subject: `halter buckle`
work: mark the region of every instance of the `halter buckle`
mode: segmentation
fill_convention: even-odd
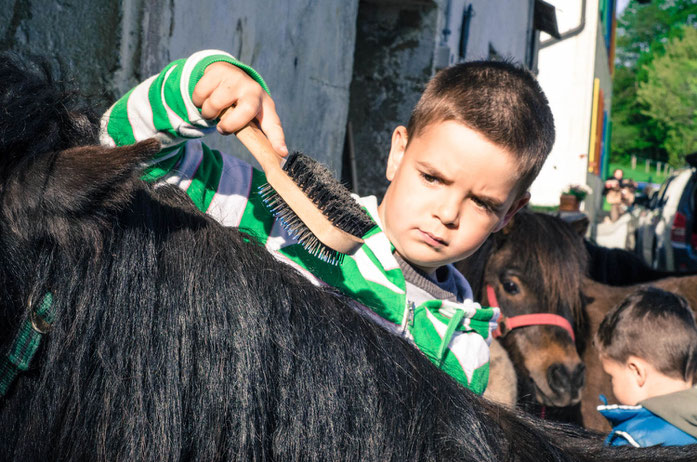
[[[40,316],[34,310],[30,310],[30,319],[31,325],[33,330],[40,334],[45,334],[49,333],[52,329],[52,325]]]
[[[42,299],[40,304],[35,307],[33,302],[34,298],[34,293],[31,294],[28,301],[29,319],[32,329],[39,334],[48,334],[52,329],[53,314],[51,310],[52,297],[49,291]]]

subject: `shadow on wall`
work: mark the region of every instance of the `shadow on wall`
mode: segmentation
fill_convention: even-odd
[[[350,185],[352,176],[357,179],[357,194],[362,195],[376,194],[380,199],[385,191],[388,183],[384,176],[392,132],[397,125],[406,125],[411,111],[432,74],[433,52],[435,48],[438,9],[435,3],[425,4],[419,1],[389,2],[363,1],[359,5],[353,73],[350,91],[349,121],[352,129],[347,135],[343,176],[346,182]],[[355,172],[350,171],[352,163],[347,159],[350,151],[348,140],[353,135],[353,148],[355,155]]]

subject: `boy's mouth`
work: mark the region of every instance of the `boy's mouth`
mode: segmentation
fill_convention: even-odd
[[[446,246],[447,242],[443,239],[435,235],[420,229],[419,230],[425,243],[433,247],[439,247]]]

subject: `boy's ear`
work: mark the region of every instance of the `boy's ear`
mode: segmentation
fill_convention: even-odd
[[[647,378],[647,369],[645,361],[637,357],[630,355],[626,362],[626,366],[629,370],[633,379],[635,380],[638,387],[643,387],[646,382]]]
[[[527,191],[517,199],[509,208],[492,232],[497,232],[504,228],[519,210],[526,206],[529,202],[531,195]]]
[[[406,127],[399,125],[394,131],[392,135],[391,146],[386,169],[386,178],[390,181],[392,181],[396,172],[401,164],[407,146],[408,138]]]

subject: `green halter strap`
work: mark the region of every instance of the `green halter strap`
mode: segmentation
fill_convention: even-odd
[[[30,311],[28,319],[22,325],[8,353],[4,357],[0,358],[0,397],[3,397],[18,374],[24,371],[28,370],[31,360],[38,349],[43,336],[48,333],[51,329],[55,314],[52,308],[52,295],[49,291],[44,297],[38,309]]]

